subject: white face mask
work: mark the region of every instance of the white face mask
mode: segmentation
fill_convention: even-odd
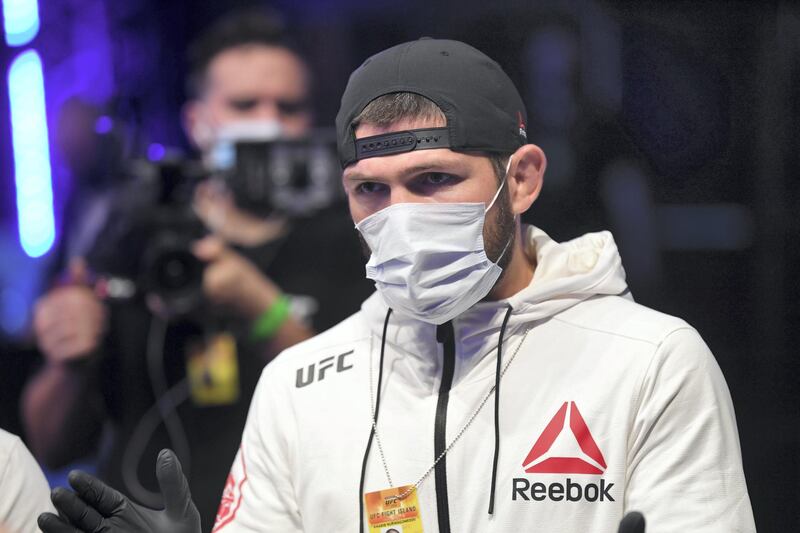
[[[235,165],[236,155],[235,146],[237,142],[265,142],[272,141],[281,137],[283,133],[281,123],[274,120],[248,120],[229,123],[219,127],[214,136],[209,154],[208,164],[215,170],[229,170]]]
[[[483,230],[486,214],[496,201],[505,184],[505,178],[488,207],[483,203],[401,203],[390,206],[362,220],[356,227],[371,250],[371,256],[366,266],[367,278],[374,280],[377,289],[389,306],[397,312],[424,322],[439,325],[458,316],[485,297],[493,287],[502,272],[502,268],[488,258],[484,248]],[[513,238],[513,233],[497,260],[505,254]]]

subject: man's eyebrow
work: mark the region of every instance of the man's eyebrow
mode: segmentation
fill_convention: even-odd
[[[406,176],[420,174],[426,172],[434,171],[447,173],[448,172],[457,172],[463,170],[463,165],[449,161],[440,160],[438,161],[432,161],[406,168],[400,174]],[[344,176],[345,179],[356,181],[369,181],[380,180],[381,178],[357,172],[353,172]]]
[[[439,161],[436,160],[417,165],[404,169],[403,175],[411,175],[418,174],[430,171],[436,171],[443,172],[460,170],[460,165],[451,161]]]
[[[247,101],[256,101],[258,100],[258,96],[252,95],[239,95],[235,96],[230,96],[226,97],[226,100],[230,102]]]
[[[379,178],[365,174],[357,172],[353,172],[348,174],[346,172],[343,177],[347,180],[358,181],[374,181],[379,179]]]

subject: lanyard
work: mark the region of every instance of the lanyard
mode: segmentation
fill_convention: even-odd
[[[473,422],[491,396],[495,391],[495,385],[493,384],[457,434],[419,479],[405,491],[397,496],[393,497],[394,500],[403,500],[423,482],[435,468],[437,464],[460,439]],[[373,335],[370,335],[369,373],[371,413],[372,424],[379,452],[385,473],[390,487],[394,487],[383,449],[375,415],[375,397],[373,383],[373,365],[372,361],[373,357],[372,343]],[[524,342],[532,326],[528,326],[520,341],[509,359],[501,370],[500,377],[502,379]]]

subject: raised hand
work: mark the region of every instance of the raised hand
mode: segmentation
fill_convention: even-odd
[[[163,510],[150,509],[132,502],[120,493],[106,485],[96,478],[82,471],[71,471],[68,480],[75,493],[62,487],[53,490],[51,498],[56,508],[64,518],[48,513],[41,514],[37,522],[44,533],[121,533],[125,532],[178,533],[199,533],[201,529],[200,516],[192,500],[186,479],[182,472],[180,464],[173,451],[164,449],[157,458],[156,475],[165,505]]]

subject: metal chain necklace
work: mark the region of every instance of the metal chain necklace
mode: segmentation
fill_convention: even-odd
[[[421,483],[430,475],[438,463],[459,440],[470,426],[494,392],[497,385],[493,384],[469,418],[454,438],[436,458],[434,462],[410,488],[398,495],[387,498],[393,501],[402,500],[418,488]],[[374,335],[370,335],[369,373],[371,413],[372,425],[383,467],[390,487],[394,486],[388,467],[383,449],[375,415],[375,408],[373,378],[373,341]],[[511,356],[502,369],[500,375],[501,380],[523,344],[532,326],[528,326]]]

